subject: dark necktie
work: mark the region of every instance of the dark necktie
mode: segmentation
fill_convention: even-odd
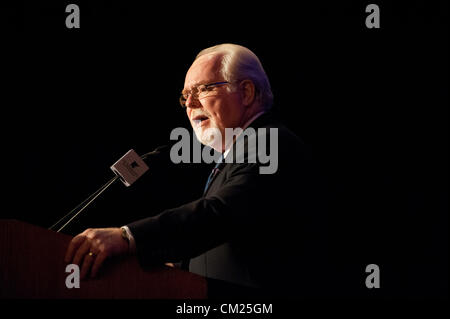
[[[205,194],[210,184],[218,173],[220,172],[221,167],[223,159],[223,155],[218,161],[217,163],[211,172],[207,180],[204,190],[203,194]],[[185,259],[181,261],[181,269],[188,271],[189,269],[189,265],[190,259]]]
[[[221,166],[223,159],[223,155],[218,161],[217,163],[211,172],[207,180],[204,190],[203,194],[205,194],[208,189],[209,186],[212,181],[215,177],[220,171]]]

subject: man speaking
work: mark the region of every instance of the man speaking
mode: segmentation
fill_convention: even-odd
[[[195,201],[163,211],[159,215],[137,221],[120,228],[89,229],[73,238],[67,250],[65,262],[81,265],[81,278],[96,275],[105,259],[120,255],[136,254],[140,264],[144,267],[172,262],[180,263],[190,271],[206,277],[213,281],[228,283],[255,292],[270,296],[306,296],[318,293],[325,283],[326,252],[323,246],[326,225],[322,213],[320,183],[308,150],[299,138],[275,120],[271,112],[273,97],[269,81],[257,56],[247,48],[232,44],[222,44],[200,51],[187,73],[179,102],[185,109],[198,140],[222,153],[222,157],[205,183],[205,190]],[[277,168],[270,174],[261,173],[261,162],[248,160],[256,149],[248,147],[239,153],[234,149],[241,136],[229,139],[225,131],[236,128],[251,129],[263,135],[265,143],[274,143],[272,132],[276,132]],[[242,138],[245,147],[253,137],[247,135],[247,139]],[[221,134],[209,134],[214,131]]]

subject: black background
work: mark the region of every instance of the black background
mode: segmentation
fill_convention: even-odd
[[[259,57],[270,79],[275,99],[275,113],[310,146],[327,179],[331,193],[331,219],[337,258],[341,258],[346,266],[342,271],[364,286],[366,264],[377,263],[382,271],[382,289],[368,295],[394,297],[442,297],[448,294],[448,3],[444,1],[375,2],[380,6],[381,29],[367,29],[365,8],[370,2],[307,1],[298,3],[266,2],[245,3],[232,1],[220,4],[211,2],[151,4],[123,1],[74,1],[81,9],[81,29],[67,29],[65,8],[69,1],[1,3],[1,21],[3,74],[2,95],[2,147],[3,199],[2,218],[13,218],[48,227],[111,177],[110,165],[132,147],[141,155],[168,141],[170,132],[175,127],[191,128],[184,112],[178,105],[178,96],[183,86],[185,73],[200,49],[228,41],[248,47]],[[118,226],[197,198],[201,193],[209,171],[207,164],[171,165],[165,170],[152,171],[129,190],[120,184],[115,185],[64,232],[74,234],[88,227]]]

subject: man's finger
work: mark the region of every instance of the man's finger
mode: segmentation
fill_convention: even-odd
[[[78,249],[75,254],[73,261],[74,264],[80,265],[81,261],[89,252],[91,248],[91,245],[90,240],[85,240],[81,246]]]
[[[83,243],[86,239],[87,238],[83,235],[79,235],[75,237],[71,240],[71,241],[66,252],[65,259],[64,259],[66,263],[70,263],[73,259],[74,255],[77,250]]]
[[[84,279],[89,272],[91,267],[94,262],[94,261],[96,258],[95,254],[94,254],[90,252],[84,256],[83,264],[81,268],[80,278],[83,279]]]
[[[104,261],[105,261],[108,256],[105,252],[103,252],[96,256],[94,264],[92,267],[91,273],[91,277],[95,277],[97,274]]]

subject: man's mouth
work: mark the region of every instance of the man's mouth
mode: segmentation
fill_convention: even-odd
[[[193,116],[192,121],[196,127],[202,126],[207,123],[207,122],[209,119],[207,116],[203,115],[198,115],[194,117]]]

